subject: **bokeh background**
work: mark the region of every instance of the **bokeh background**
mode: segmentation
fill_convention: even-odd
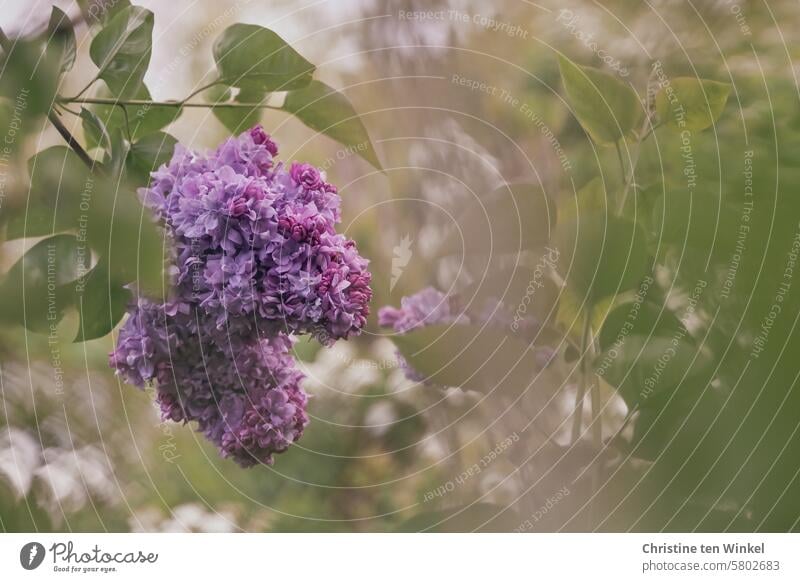
[[[343,197],[343,231],[355,238],[373,273],[373,316],[365,334],[325,350],[301,337],[295,348],[308,377],[311,423],[301,441],[270,466],[244,470],[225,460],[191,427],[161,422],[150,393],[122,384],[107,367],[113,337],[75,344],[76,316],[66,316],[55,339],[9,325],[0,331],[0,529],[9,531],[413,531],[426,529],[473,530],[797,530],[800,517],[800,460],[797,320],[799,288],[790,289],[782,312],[770,329],[767,349],[756,360],[748,357],[783,275],[800,216],[800,116],[797,69],[800,8],[795,0],[551,2],[464,0],[170,1],[136,0],[156,14],[152,60],[146,81],[155,99],[178,99],[197,88],[213,71],[211,44],[234,21],[259,24],[275,30],[319,69],[319,78],[344,92],[362,117],[386,171],[378,172],[354,154],[281,112],[265,111],[260,120],[281,146],[282,158],[309,161],[325,169]],[[694,143],[700,185],[694,198],[674,202],[672,239],[656,278],[664,303],[680,309],[699,278],[709,282],[689,331],[709,349],[716,365],[711,396],[675,408],[649,433],[649,454],[630,457],[616,447],[593,448],[588,437],[570,445],[568,421],[574,400],[574,361],[566,353],[525,392],[484,394],[411,382],[399,367],[390,333],[376,324],[376,310],[430,285],[444,290],[470,288],[482,296],[495,296],[499,259],[458,254],[443,259],[437,251],[463,207],[506,182],[536,183],[555,204],[598,175],[619,183],[615,149],[594,147],[570,112],[559,77],[558,54],[586,65],[604,66],[593,43],[613,58],[619,75],[643,92],[656,60],[670,76],[696,75],[734,85],[720,121]],[[167,130],[188,148],[215,147],[229,132],[208,110],[188,110]],[[7,205],[26,197],[26,157],[62,139],[44,124],[29,134],[17,159],[5,171]],[[51,2],[1,0],[0,26],[12,38],[39,29],[48,19]],[[746,243],[738,251],[736,285],[727,299],[719,291],[737,250],[746,152],[752,150],[756,207]],[[680,175],[683,162],[674,138],[659,135],[642,149],[640,167],[647,176]],[[72,95],[92,78],[87,27],[78,24],[78,62],[62,92]],[[622,429],[627,408],[610,387],[603,387],[603,428],[607,437]],[[501,214],[465,234],[474,249],[514,224]],[[9,242],[0,247],[3,271],[19,258],[25,243]],[[567,337],[571,331],[544,300],[535,308]],[[645,212],[653,209],[645,183],[635,185]],[[505,287],[504,301],[517,305],[521,289]],[[547,229],[534,219],[522,228]]]

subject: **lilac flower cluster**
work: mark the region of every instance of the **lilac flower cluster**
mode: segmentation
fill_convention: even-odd
[[[513,315],[503,303],[497,300],[487,300],[475,314],[461,305],[457,297],[443,293],[432,287],[428,287],[415,294],[401,298],[401,307],[383,306],[378,313],[378,322],[380,326],[391,327],[397,334],[403,334],[425,326],[446,324],[465,325],[475,322],[482,322],[498,326],[508,326],[513,320]],[[534,351],[534,357],[538,366],[542,368],[547,367],[553,360],[556,354],[554,349],[548,346],[539,346]],[[527,340],[533,340],[541,328],[540,323],[534,318],[530,317],[523,320],[519,328]],[[398,351],[397,358],[407,378],[416,382],[426,382],[426,378],[406,362]]]
[[[354,242],[335,232],[340,200],[335,187],[325,182],[323,175],[311,165],[294,163],[287,169],[275,160],[278,148],[259,125],[238,137],[227,140],[210,154],[202,155],[177,145],[172,160],[152,173],[149,188],[139,190],[144,204],[154,212],[172,245],[174,294],[162,304],[139,298],[123,326],[109,364],[127,381],[138,386],[154,384],[163,418],[179,422],[196,421],[201,432],[219,447],[221,454],[245,466],[273,462],[272,453],[281,452],[300,437],[308,421],[306,412],[307,396],[299,385],[302,378],[290,354],[292,334],[311,334],[325,344],[360,333],[366,322],[371,292],[367,261],[359,255]]]

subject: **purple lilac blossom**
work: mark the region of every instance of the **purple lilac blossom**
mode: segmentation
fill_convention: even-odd
[[[254,326],[267,335],[278,333],[310,333],[325,343],[358,334],[366,323],[371,295],[368,261],[359,255],[354,242],[335,232],[335,226],[340,220],[340,199],[334,186],[325,182],[324,175],[311,165],[294,163],[288,169],[274,159],[278,149],[259,125],[236,138],[230,138],[210,154],[202,155],[177,146],[172,161],[153,172],[150,187],[139,191],[144,204],[155,212],[172,240],[177,267],[176,300],[198,306],[218,328],[245,335]]]
[[[443,293],[432,287],[428,287],[415,294],[401,299],[401,305],[400,309],[389,306],[379,309],[378,318],[379,325],[393,328],[395,332],[404,333],[416,328],[431,325],[452,323],[457,322],[466,324],[470,321],[466,315],[457,313],[449,298]]]
[[[221,456],[231,458],[244,467],[273,463],[273,454],[284,451],[300,438],[307,423],[307,396],[300,386],[303,376],[292,359],[290,334],[310,333],[325,344],[360,333],[366,321],[371,292],[367,261],[359,255],[354,242],[335,232],[340,200],[335,187],[325,182],[324,175],[311,165],[294,163],[288,171],[275,158],[279,149],[259,125],[238,137],[229,139],[207,156],[177,146],[171,161],[152,173],[149,187],[138,192],[146,206],[152,209],[171,243],[174,292],[163,304],[137,298],[119,332],[116,348],[110,355],[110,364],[126,381],[137,386],[154,385],[163,420],[197,423],[198,430],[219,448]]]
[[[197,422],[198,430],[219,448],[223,457],[230,457],[245,468],[258,463],[273,464],[272,454],[281,452],[300,437],[308,421],[306,413],[307,396],[299,385],[304,375],[297,369],[291,354],[291,339],[285,335],[233,343],[210,340],[194,322],[195,314],[167,314],[162,306],[141,298],[121,328],[116,350],[110,355],[110,363],[126,381],[137,386],[154,385],[162,419],[177,422]]]

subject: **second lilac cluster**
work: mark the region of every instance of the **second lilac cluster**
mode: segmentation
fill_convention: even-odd
[[[462,325],[481,322],[496,326],[509,326],[514,320],[513,315],[502,302],[495,300],[487,300],[475,314],[462,306],[455,296],[448,295],[432,287],[428,287],[412,295],[403,297],[399,308],[388,306],[382,307],[378,313],[378,325],[392,328],[397,334],[404,334],[426,326],[447,324]],[[541,346],[533,350],[537,365],[541,368],[548,366],[556,355],[555,350],[549,346]],[[518,326],[523,333],[524,338],[532,341],[538,334],[541,325],[533,317],[523,319]],[[398,351],[397,358],[407,378],[415,382],[427,382],[426,377],[411,366]]]
[[[336,190],[313,165],[293,163],[288,169],[276,161],[277,147],[259,125],[238,137],[229,139],[208,155],[177,147],[172,160],[153,173],[150,187],[140,190],[141,199],[163,226],[172,252],[173,295],[160,304],[139,297],[122,327],[109,363],[125,380],[137,386],[154,385],[163,418],[178,422],[196,422],[199,430],[218,447],[222,456],[231,458],[243,466],[273,462],[273,454],[283,451],[300,437],[308,421],[306,395],[300,386],[302,377],[291,354],[292,334],[310,334],[326,345],[359,333],[365,324],[371,292],[367,261],[359,255],[354,242],[335,232],[340,200]]]

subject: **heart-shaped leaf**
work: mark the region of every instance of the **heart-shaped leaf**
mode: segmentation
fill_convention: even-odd
[[[138,6],[130,6],[116,13],[95,37],[90,46],[90,56],[99,70],[98,74],[106,83],[114,95],[122,97],[131,97],[139,91],[149,64],[152,50],[152,33],[154,20],[153,13]]]
[[[324,134],[347,147],[349,152],[356,153],[378,170],[382,169],[365,127],[347,98],[341,93],[318,81],[312,81],[307,87],[288,92],[282,109],[291,113],[311,129]]]
[[[131,293],[123,285],[112,278],[108,263],[104,257],[97,264],[76,287],[76,307],[78,311],[80,324],[75,342],[87,341],[105,336],[117,325],[124,315],[127,305],[131,298]]]
[[[691,131],[701,131],[711,126],[720,116],[724,108],[731,89],[729,84],[709,80],[685,77],[670,80],[669,85],[665,87],[657,94],[655,104],[659,118],[662,123],[668,123],[674,127]]]
[[[150,174],[172,158],[173,153],[177,140],[169,134],[161,132],[149,134],[131,145],[127,158],[126,164],[130,173],[137,178],[137,182],[146,184]]]
[[[218,69],[220,80],[225,84],[236,87],[248,86],[257,87],[265,91],[288,90],[297,89],[307,86],[311,80],[315,67],[292,48],[276,33],[266,28],[255,25],[238,23],[227,27],[214,43],[213,52]]]
[[[97,136],[97,145],[103,149],[107,154],[111,154],[111,140],[110,135],[105,125],[95,113],[88,109],[81,107],[80,114],[84,128],[91,128],[85,131],[90,132]]]
[[[703,384],[696,390],[697,380],[706,376],[712,360],[706,349],[696,347],[689,336],[677,332],[670,337],[658,336],[629,336],[620,344],[614,345],[597,357],[595,361],[595,371],[611,385],[616,387],[630,409],[635,406],[644,407],[663,405],[674,391],[683,385],[695,391],[703,389]]]
[[[554,240],[559,252],[559,271],[579,300],[588,296],[589,304],[598,304],[599,300],[635,287],[650,271],[650,259],[646,249],[646,240],[643,232],[635,222],[624,218],[594,212],[584,214],[559,225],[558,231]]]
[[[0,310],[4,321],[23,325],[33,331],[44,332],[56,325],[62,319],[65,309],[74,304],[75,292],[70,283],[77,279],[89,267],[86,263],[90,258],[87,247],[72,235],[61,234],[42,240],[26,252],[11,268],[0,284],[0,296],[4,298]]]
[[[593,140],[600,144],[613,143],[626,136],[640,123],[643,111],[638,96],[632,88],[612,75],[591,67],[580,66],[564,57],[559,57],[559,65],[566,94],[574,115]]]
[[[622,303],[615,307],[606,318],[598,337],[598,342],[602,351],[612,348],[616,344],[621,344],[629,336],[654,337],[668,337],[678,334],[687,334],[686,329],[678,318],[665,307],[646,300],[635,300]]]
[[[76,39],[72,23],[68,16],[61,10],[57,7],[53,6],[47,30],[47,51],[52,53],[53,58],[57,62],[60,72],[65,72],[70,70],[74,63],[76,56]]]
[[[213,110],[215,117],[233,134],[238,134],[256,125],[261,119],[262,110],[259,106],[268,96],[267,92],[258,86],[247,85],[239,89],[234,98],[231,89],[220,85],[212,88],[208,95],[214,105]],[[252,107],[233,107],[228,105],[237,104],[241,105],[249,103]]]

